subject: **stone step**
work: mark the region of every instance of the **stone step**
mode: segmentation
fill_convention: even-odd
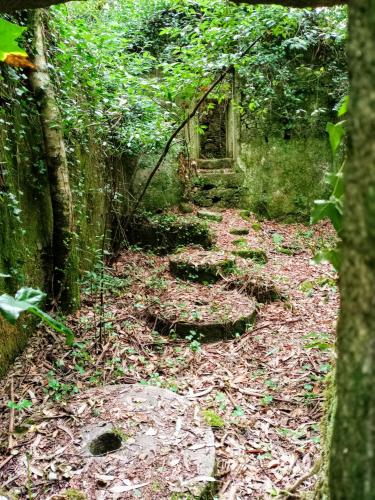
[[[204,190],[209,189],[205,186],[217,187],[232,188],[240,188],[242,185],[244,180],[242,172],[237,172],[233,170],[227,169],[219,169],[221,170],[202,171],[198,171],[198,175],[195,182],[196,185],[201,185]]]
[[[206,251],[198,249],[188,249],[190,250],[169,256],[169,267],[171,274],[181,279],[203,283],[214,283],[236,271],[236,260],[234,256],[224,251]]]
[[[172,332],[181,337],[190,337],[194,334],[199,342],[213,342],[233,338],[246,332],[249,326],[255,322],[257,310],[256,300],[235,290],[221,290],[213,287],[197,288],[197,285],[184,283],[182,288],[180,283],[176,282],[164,292],[162,301],[154,301],[147,309],[150,321],[156,331],[168,335]]]
[[[196,161],[198,170],[199,169],[209,170],[218,169],[230,169],[234,167],[234,159],[232,158],[221,158],[219,159],[197,159]]]
[[[235,175],[236,173],[233,169],[229,168],[223,169],[225,168],[221,169],[214,169],[210,170],[206,169],[198,169],[197,171],[198,175],[207,176]]]

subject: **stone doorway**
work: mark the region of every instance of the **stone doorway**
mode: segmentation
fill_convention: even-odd
[[[221,101],[211,99],[206,104],[203,109],[199,112],[198,117],[200,130],[199,159],[213,159],[228,158],[228,140],[227,136],[228,120],[228,115],[230,102],[228,98]]]

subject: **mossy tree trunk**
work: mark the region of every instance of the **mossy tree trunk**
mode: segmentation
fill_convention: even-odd
[[[43,131],[45,153],[51,192],[51,197],[53,213],[53,236],[52,247],[53,275],[51,281],[51,294],[56,304],[63,296],[64,300],[61,305],[66,308],[72,303],[72,296],[76,295],[76,286],[71,275],[72,243],[74,228],[72,195],[60,113],[50,76],[47,63],[42,10],[36,10],[32,16],[33,22],[35,59],[36,71],[31,73],[30,81],[39,106],[41,126]]]
[[[349,147],[349,159],[345,174],[346,186],[343,247],[343,263],[341,275],[341,309],[338,330],[338,351],[336,385],[337,389],[337,409],[334,421],[330,458],[329,484],[330,498],[340,500],[360,500],[375,499],[375,0],[351,0],[349,19],[349,61],[351,77],[351,125]]]

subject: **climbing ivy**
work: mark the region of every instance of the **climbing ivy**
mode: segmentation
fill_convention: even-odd
[[[51,39],[51,58],[55,66],[55,78],[60,90],[65,129],[69,136],[97,136],[107,152],[143,155],[159,152],[173,129],[186,115],[191,105],[224,67],[233,63],[242,83],[241,112],[251,117],[250,127],[273,128],[288,135],[292,130],[306,135],[324,130],[324,124],[331,115],[331,110],[347,90],[345,62],[346,12],[344,8],[309,10],[288,9],[277,6],[235,6],[221,0],[156,0],[152,2],[145,0],[124,0],[116,3],[116,9],[99,0],[87,4],[76,4],[54,8],[50,19]],[[243,52],[261,34],[265,35],[253,51],[243,58]],[[228,84],[224,82],[214,97],[219,98],[228,94]]]

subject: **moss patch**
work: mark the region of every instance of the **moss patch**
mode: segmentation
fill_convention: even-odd
[[[127,237],[129,244],[138,245],[146,249],[150,249],[161,254],[171,253],[180,247],[192,244],[196,244],[208,249],[213,245],[214,237],[206,222],[202,221],[195,217],[183,217],[172,214],[164,214],[160,215],[151,215],[135,217],[132,221],[128,221],[127,226]]]
[[[242,145],[241,161],[245,170],[246,203],[251,211],[268,218],[283,219],[287,221],[304,220],[308,219],[314,199],[321,198],[326,189],[324,179],[325,173],[331,169],[331,156],[328,141],[323,137],[296,138],[289,140],[276,137],[268,137],[268,142],[265,142],[263,137],[252,137],[247,143]]]
[[[225,276],[235,271],[235,258],[226,252],[212,252],[196,250],[192,250],[175,255],[170,257],[169,262],[169,266],[171,273],[180,278],[203,283],[213,283]]]
[[[198,211],[197,213],[197,217],[206,220],[208,220],[216,222],[222,222],[223,218],[221,214],[215,212],[203,211]]]
[[[233,254],[242,258],[254,260],[254,261],[259,263],[264,264],[268,261],[267,256],[264,250],[251,248],[241,248],[232,252]]]
[[[171,333],[184,337],[194,334],[199,341],[208,342],[232,338],[245,332],[248,325],[253,324],[256,314],[256,301],[235,291],[222,291],[205,287],[197,288],[198,284],[187,287],[185,283],[183,286],[173,285],[161,296],[156,298],[150,298],[150,305],[148,309],[150,320],[155,330],[167,335]]]
[[[229,233],[233,235],[245,235],[249,234],[249,229],[245,228],[233,228],[229,230]]]

